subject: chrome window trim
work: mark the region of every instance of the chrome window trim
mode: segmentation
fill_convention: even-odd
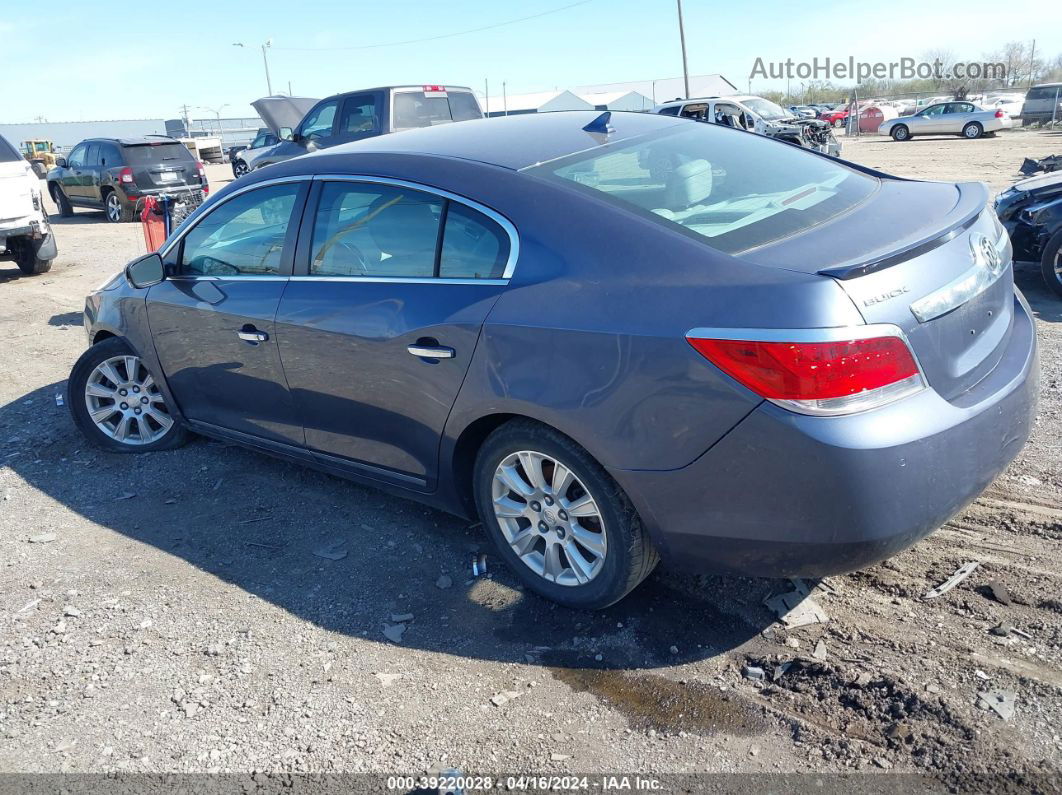
[[[236,189],[221,200],[204,210],[203,214],[196,218],[195,223],[185,229],[159,252],[164,260],[202,220],[236,197],[252,190],[279,184],[312,180],[312,175],[294,175],[255,182]],[[263,278],[255,276],[234,276],[228,278]],[[190,279],[200,278],[202,277],[182,277]]]
[[[429,193],[457,202],[485,215],[500,225],[509,237],[510,251],[501,277],[493,279],[414,277],[363,277],[304,275],[252,275],[212,276],[175,275],[167,278],[180,281],[229,281],[236,280],[287,281],[291,279],[306,281],[391,283],[415,283],[485,285],[506,285],[514,273],[519,254],[519,237],[515,226],[504,216],[492,209],[472,200],[442,189],[403,180],[365,175],[325,174],[319,175],[301,174],[265,180],[238,188],[210,207],[189,228],[181,230],[180,234],[159,252],[164,260],[202,220],[232,199],[252,190],[273,185],[304,181],[339,181],[378,184],[407,188]]]
[[[430,281],[449,282],[469,281],[473,283],[507,282],[513,276],[519,255],[519,235],[511,221],[496,211],[469,198],[438,188],[405,180],[365,175],[341,174],[319,174],[312,177],[313,181],[330,182],[352,182],[384,185],[415,190],[435,195],[466,206],[488,217],[500,226],[509,237],[510,249],[502,275],[499,279],[465,279],[429,278]],[[373,278],[383,281],[410,281],[408,277],[333,277],[314,275],[297,275],[294,279],[346,280],[363,281]]]
[[[818,342],[835,342],[882,337],[895,337],[901,339],[907,347],[925,384],[929,383],[916,351],[904,331],[894,324],[879,323],[853,326],[792,329],[770,328],[722,328],[702,327],[694,328],[686,332],[685,337],[741,341],[813,343]]]

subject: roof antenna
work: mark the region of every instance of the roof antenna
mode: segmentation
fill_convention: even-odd
[[[605,111],[588,124],[582,128],[585,132],[603,134],[607,135],[615,132],[615,128],[610,125],[611,111]]]

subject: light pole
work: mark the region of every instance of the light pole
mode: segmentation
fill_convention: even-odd
[[[677,5],[680,39],[683,67],[684,89],[685,94],[684,98],[688,99],[690,94],[686,47],[684,32],[683,16],[682,11],[682,0],[677,0]]]
[[[261,46],[267,86],[268,95],[272,96],[271,81],[269,71],[267,55],[267,48],[270,48],[272,44],[272,39],[267,39]],[[234,42],[233,46],[244,48],[245,44],[241,42]]]
[[[200,109],[214,113],[216,118],[219,138],[223,139],[222,129],[220,119],[220,110],[230,106],[226,103],[215,108],[207,106],[196,106]]]

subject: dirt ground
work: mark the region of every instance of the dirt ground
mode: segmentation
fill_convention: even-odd
[[[88,448],[55,398],[85,342],[81,321],[83,295],[144,249],[139,225],[108,226],[99,213],[55,220],[60,257],[48,275],[23,279],[11,263],[0,263],[0,328],[5,343],[0,378],[0,772],[359,772],[416,774],[451,766],[469,773],[650,773],[674,777],[672,791],[765,790],[752,779],[686,780],[684,773],[813,773],[803,790],[833,773],[852,773],[845,788],[913,789],[908,773],[926,775],[918,789],[1059,792],[1062,760],[1062,303],[1050,297],[1029,265],[1016,274],[1035,311],[1041,347],[1042,391],[1037,428],[1024,452],[978,501],[927,539],[881,566],[830,580],[812,593],[830,621],[787,631],[762,600],[793,589],[789,581],[684,577],[661,568],[629,599],[601,613],[573,613],[523,593],[502,567],[473,579],[469,561],[485,542],[476,527],[406,501],[244,450],[198,438],[177,451],[139,456],[112,456]],[[1062,136],[1018,131],[991,139],[848,140],[845,157],[904,176],[988,182],[997,192],[1012,182],[1023,157],[1062,153]],[[968,561],[980,563],[970,578],[937,599],[921,598]],[[994,690],[1013,693],[1013,716],[1006,720],[977,701]],[[397,623],[406,626],[397,644],[382,633]],[[215,188],[227,179],[225,167],[210,167]],[[314,554],[331,549],[347,553],[335,561]]]

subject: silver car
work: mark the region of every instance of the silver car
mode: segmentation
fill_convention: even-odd
[[[1010,116],[1004,110],[980,110],[972,102],[962,101],[950,101],[931,105],[917,113],[885,121],[878,129],[878,134],[889,135],[896,141],[904,141],[916,135],[937,134],[954,134],[969,139],[976,139],[985,134],[991,134],[1011,126]]]

